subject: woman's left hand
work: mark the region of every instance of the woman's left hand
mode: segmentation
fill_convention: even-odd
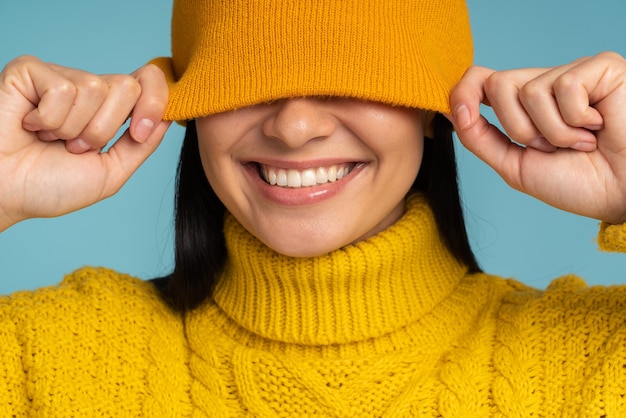
[[[498,72],[482,67],[471,67],[451,94],[453,115],[449,116],[463,145],[492,167],[510,186],[563,210],[613,223],[626,222],[626,59],[614,53],[602,53],[593,57],[581,59],[567,65],[546,69],[522,69]],[[480,103],[491,106],[503,127],[504,133],[487,121],[480,113]]]

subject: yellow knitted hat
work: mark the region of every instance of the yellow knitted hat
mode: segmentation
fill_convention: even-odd
[[[170,97],[165,119],[182,121],[277,99],[315,95],[351,97],[449,113],[449,92],[471,63],[473,52],[468,13],[465,0],[174,0],[172,27],[172,58],[159,58],[152,61],[165,72],[170,88]]]

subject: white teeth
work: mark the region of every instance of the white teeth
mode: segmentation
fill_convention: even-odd
[[[265,181],[271,185],[294,188],[314,186],[320,184],[324,184],[328,182],[334,182],[341,179],[349,174],[353,167],[346,165],[338,166],[334,165],[327,167],[311,168],[301,171],[293,169],[286,170],[265,166],[260,170]]]
[[[315,169],[307,169],[302,172],[301,179],[301,186],[305,187],[308,186],[313,186],[317,184],[316,171]]]
[[[327,172],[328,176],[328,181],[333,182],[335,182],[337,179],[337,167],[335,166],[331,166],[328,170]]]
[[[290,187],[301,187],[301,177],[299,172],[295,170],[288,170],[287,173],[287,186]]]
[[[322,167],[321,167],[317,169],[316,178],[316,182],[320,184],[322,184],[328,182],[328,177],[326,168]]]
[[[276,175],[276,185],[281,186],[287,186],[288,184],[287,175],[287,171],[280,169]]]
[[[272,171],[267,170],[264,172],[268,173],[266,175],[267,181],[271,184],[277,184],[277,176],[276,172],[272,170]]]

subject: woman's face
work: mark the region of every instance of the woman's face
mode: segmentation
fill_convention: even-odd
[[[417,174],[421,163],[426,113],[418,110],[353,99],[307,97],[282,100],[209,116],[196,120],[201,158],[208,181],[226,207],[246,229],[275,251],[290,256],[317,256],[370,237],[396,222],[403,215],[405,197]]]

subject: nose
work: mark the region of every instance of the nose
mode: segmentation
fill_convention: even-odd
[[[304,97],[288,99],[275,103],[277,109],[264,121],[263,128],[264,134],[268,137],[282,142],[290,148],[298,148],[313,140],[323,139],[329,137],[335,131],[337,122],[330,111],[330,105],[322,99]]]

